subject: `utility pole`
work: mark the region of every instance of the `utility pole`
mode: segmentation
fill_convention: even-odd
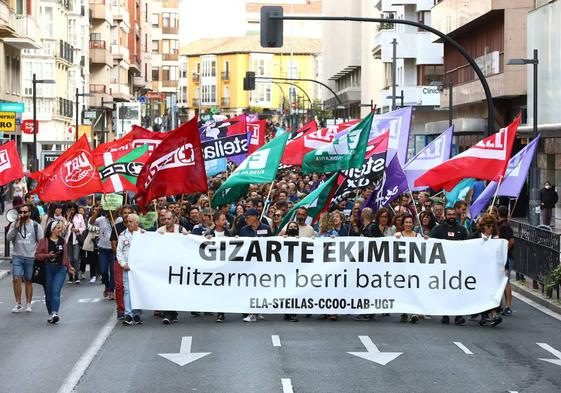
[[[397,40],[394,38],[392,41],[392,96],[392,111],[396,109],[396,85],[397,57]]]

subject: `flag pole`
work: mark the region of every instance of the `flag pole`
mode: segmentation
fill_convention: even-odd
[[[411,197],[412,204],[415,210],[415,214],[420,228],[421,226],[422,228],[422,222],[421,224],[419,213],[414,202],[414,200],[412,192],[410,189],[408,189],[410,197]]]
[[[113,228],[117,236],[119,236],[119,233],[117,231],[115,221],[111,210],[108,210],[109,212],[110,217]],[[104,192],[103,197],[104,201],[106,201],[106,195]]]
[[[493,206],[494,206],[496,198],[497,197],[500,186],[503,179],[503,177],[501,174],[499,181],[497,185],[492,202],[489,208],[489,212],[491,212]]]
[[[514,213],[515,208],[519,199],[518,197],[517,199],[516,197],[515,202],[510,212],[509,213],[509,221],[510,219],[511,218],[513,213]],[[510,207],[510,204],[509,205]]]
[[[267,197],[265,201],[265,202],[269,201],[270,196],[273,188],[274,188],[274,184],[275,180],[274,178],[273,181],[271,183]],[[269,206],[267,205],[268,206],[263,206],[263,209],[261,214],[260,221],[262,220],[266,209]]]
[[[350,220],[352,219],[353,210],[351,210],[351,213],[349,221],[349,227],[347,236],[349,236],[351,231],[351,227],[352,225]],[[357,203],[358,195],[360,191],[360,188],[357,187],[355,194],[354,203]],[[354,205],[353,203],[353,207],[354,209]]]

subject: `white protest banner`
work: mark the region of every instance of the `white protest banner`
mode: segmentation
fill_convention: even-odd
[[[327,314],[408,313],[440,315],[470,315],[498,307],[506,284],[504,265],[507,255],[507,242],[503,239],[456,241],[411,239],[342,237],[338,238],[221,238],[209,239],[192,235],[145,233],[133,241],[129,255],[131,299],[133,308],[184,311]]]

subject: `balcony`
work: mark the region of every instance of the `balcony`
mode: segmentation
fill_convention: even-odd
[[[179,27],[177,26],[163,26],[162,29],[162,33],[165,34],[173,34],[177,35],[179,32]]]
[[[114,59],[127,60],[128,63],[129,59],[129,49],[126,47],[116,44],[112,44],[111,47],[111,55],[112,53]]]
[[[221,100],[221,107],[225,107],[226,108],[230,107],[230,97],[222,97]]]
[[[92,95],[89,99],[89,105],[92,107],[101,107],[101,101],[110,102],[112,101],[112,97],[108,93],[108,86],[103,84],[89,84],[90,93]]]
[[[178,84],[178,80],[162,80],[161,83],[162,83],[162,87],[167,88],[177,88]]]
[[[116,100],[129,101],[130,99],[130,91],[128,85],[123,83],[111,83],[110,86],[110,95]]]
[[[179,1],[171,1],[167,0],[169,1],[163,1],[161,2],[161,6],[162,8],[173,9],[178,9],[179,7]]]
[[[179,55],[176,53],[166,53],[162,54],[162,59],[165,61],[176,61],[179,59]]]
[[[200,105],[200,99],[196,98],[193,98],[192,101],[192,107],[199,107]]]
[[[74,102],[66,99],[64,98],[58,97],[55,102],[54,115],[56,116],[68,118],[72,118],[73,114]]]
[[[134,55],[132,56],[131,56],[129,68],[131,71],[137,74],[141,74],[142,73],[142,69],[141,60],[139,56]]]
[[[89,45],[90,49],[90,58],[92,64],[102,64],[110,66],[114,65],[113,64],[113,57],[111,53],[106,49],[106,41],[98,40],[91,40]]]
[[[65,10],[70,11],[70,0],[56,0],[56,3],[62,6]]]
[[[225,81],[229,81],[230,79],[230,73],[228,71],[225,71],[221,72],[221,80]]]
[[[0,38],[5,37],[16,37],[16,33],[15,29],[16,21],[15,12],[8,7],[7,3],[0,1]]]
[[[15,15],[15,22],[15,30],[16,36],[3,38],[4,43],[17,48],[21,50],[26,49],[41,49],[40,40],[40,31],[36,22],[32,16],[22,15]],[[8,19],[12,19],[14,18],[8,15]]]
[[[93,94],[107,94],[107,86],[102,84],[90,84],[89,87],[90,93]]]
[[[92,20],[104,20],[111,24],[112,26],[113,22],[113,16],[110,5],[107,0],[89,0],[90,15]]]
[[[55,55],[55,57],[57,60],[71,64],[74,60],[74,47],[68,43],[62,40],[59,40],[58,45],[58,50]]]
[[[134,76],[133,79],[133,87],[138,88],[140,88],[145,87],[146,83],[145,78],[142,76]]]
[[[123,1],[119,1],[113,0],[111,9],[113,14],[113,17],[114,21],[120,21],[124,23],[128,26],[130,27],[129,22],[130,24],[130,17],[127,5],[127,3]]]
[[[193,82],[197,82],[197,84],[200,80],[200,75],[197,73],[193,73],[192,76],[192,80]]]

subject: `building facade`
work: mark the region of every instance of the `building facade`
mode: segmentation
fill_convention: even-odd
[[[522,111],[525,123],[526,111],[526,67],[506,64],[510,58],[524,58],[527,54],[526,37],[528,12],[534,8],[534,0],[507,1],[483,0],[475,2],[466,0],[440,0],[432,10],[432,25],[437,29],[449,35],[467,50],[475,59],[485,75],[494,99],[494,131],[507,124]],[[460,151],[478,141],[487,127],[487,105],[481,84],[473,70],[457,50],[444,42],[444,81],[451,84],[451,88],[444,89],[440,95],[441,108],[449,109],[449,92],[452,91],[454,120],[458,148]],[[441,122],[427,123],[427,132],[435,132],[443,128]]]
[[[317,79],[318,57],[321,48],[320,40],[296,37],[289,44],[287,39],[283,48],[261,48],[258,35],[253,36],[198,40],[181,48],[182,64],[182,87],[189,116],[195,113],[218,112],[224,115],[236,115],[246,110],[262,112],[269,115],[279,115],[293,113],[307,114],[311,102],[318,98],[318,86],[312,82],[294,82],[294,86],[284,81],[274,81],[267,78]],[[255,91],[243,91],[243,79],[247,71],[254,71],[256,76]]]

